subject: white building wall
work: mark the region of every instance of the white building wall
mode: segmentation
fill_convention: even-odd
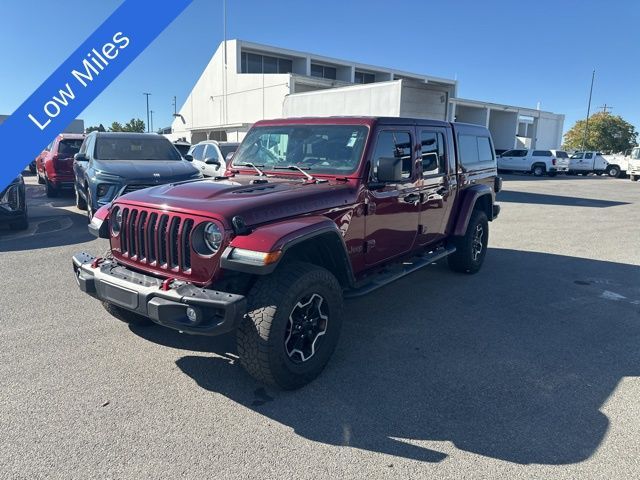
[[[515,112],[507,112],[496,110],[492,110],[490,115],[489,124],[489,128],[494,144],[494,149],[501,149],[505,150],[514,148],[516,146],[515,139],[518,122],[518,114]]]
[[[562,129],[564,120],[564,116],[558,116],[550,117],[542,115],[537,119],[537,123],[535,133],[535,148],[540,149],[557,149],[561,147],[562,143]]]
[[[401,92],[400,116],[415,118],[420,118],[446,120],[448,104],[449,93],[445,87],[440,88],[421,85],[413,85],[409,82],[402,80],[403,85]]]

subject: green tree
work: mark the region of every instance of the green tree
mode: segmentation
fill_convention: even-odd
[[[124,129],[121,123],[117,122],[114,121],[109,128],[109,131],[112,132],[120,132],[124,131]]]
[[[132,119],[124,125],[123,130],[123,131],[130,132],[138,132],[140,133],[145,132],[146,128],[144,121],[140,119]]]
[[[599,112],[589,117],[588,130],[588,134],[585,143],[584,139],[586,124],[586,120],[580,120],[564,135],[564,145],[566,149],[573,149],[577,150],[582,149],[616,153],[624,151],[636,145],[637,133],[633,125],[625,121],[622,117],[603,112]]]
[[[101,132],[105,132],[106,130],[102,123],[97,126],[90,126],[85,129],[85,133],[89,133],[95,131]]]

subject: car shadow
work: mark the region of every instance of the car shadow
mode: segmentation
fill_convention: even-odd
[[[331,362],[320,377],[300,391],[285,392],[263,387],[240,369],[232,337],[211,338],[182,335],[160,327],[132,328],[133,333],[156,343],[189,351],[175,363],[203,389],[215,392],[288,427],[306,439],[331,445],[343,445],[428,462],[438,462],[447,457],[448,441],[461,450],[520,464],[568,464],[582,461],[594,454],[609,428],[609,420],[601,410],[622,377],[638,375],[640,368],[640,267],[582,258],[491,248],[481,272],[471,277],[450,272],[442,263],[423,270],[360,299],[347,301],[341,341]]]
[[[0,251],[21,251],[84,243],[95,239],[88,231],[86,214],[76,209],[73,191],[61,191],[58,196],[51,198],[46,196],[44,186],[30,183],[26,185],[26,198],[28,210],[29,229],[22,231],[11,230],[8,225],[0,225]]]
[[[553,205],[579,207],[604,208],[629,204],[628,202],[612,201],[579,197],[571,197],[556,195],[538,193],[503,190],[496,195],[496,201],[500,202],[517,203],[525,203],[543,205]]]

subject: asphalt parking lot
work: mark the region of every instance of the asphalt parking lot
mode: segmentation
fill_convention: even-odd
[[[31,228],[18,234],[0,228],[0,426],[0,478],[379,478],[637,478],[640,462],[640,183],[601,177],[537,178],[505,175],[501,217],[491,225],[490,247],[483,270],[474,277],[451,273],[444,263],[429,267],[368,296],[347,302],[341,339],[334,358],[319,379],[298,392],[283,392],[262,388],[237,365],[233,337],[199,338],[156,327],[130,327],[109,316],[99,303],[77,290],[71,267],[70,255],[81,250],[100,255],[109,243],[88,236],[85,217],[74,208],[71,194],[51,201],[32,177],[27,177]]]

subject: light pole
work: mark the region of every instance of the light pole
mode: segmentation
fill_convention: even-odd
[[[584,134],[583,138],[582,147],[582,148],[583,153],[586,149],[586,145],[588,133],[589,120],[590,112],[590,108],[591,104],[593,87],[595,75],[595,68],[592,73],[591,85],[590,90],[588,105],[587,115]]]
[[[153,126],[153,110],[150,110],[150,131],[152,132],[154,131]]]
[[[152,94],[150,93],[144,93],[142,94],[146,96],[146,101],[147,121],[147,132],[151,131],[149,129],[150,123],[149,96]]]

